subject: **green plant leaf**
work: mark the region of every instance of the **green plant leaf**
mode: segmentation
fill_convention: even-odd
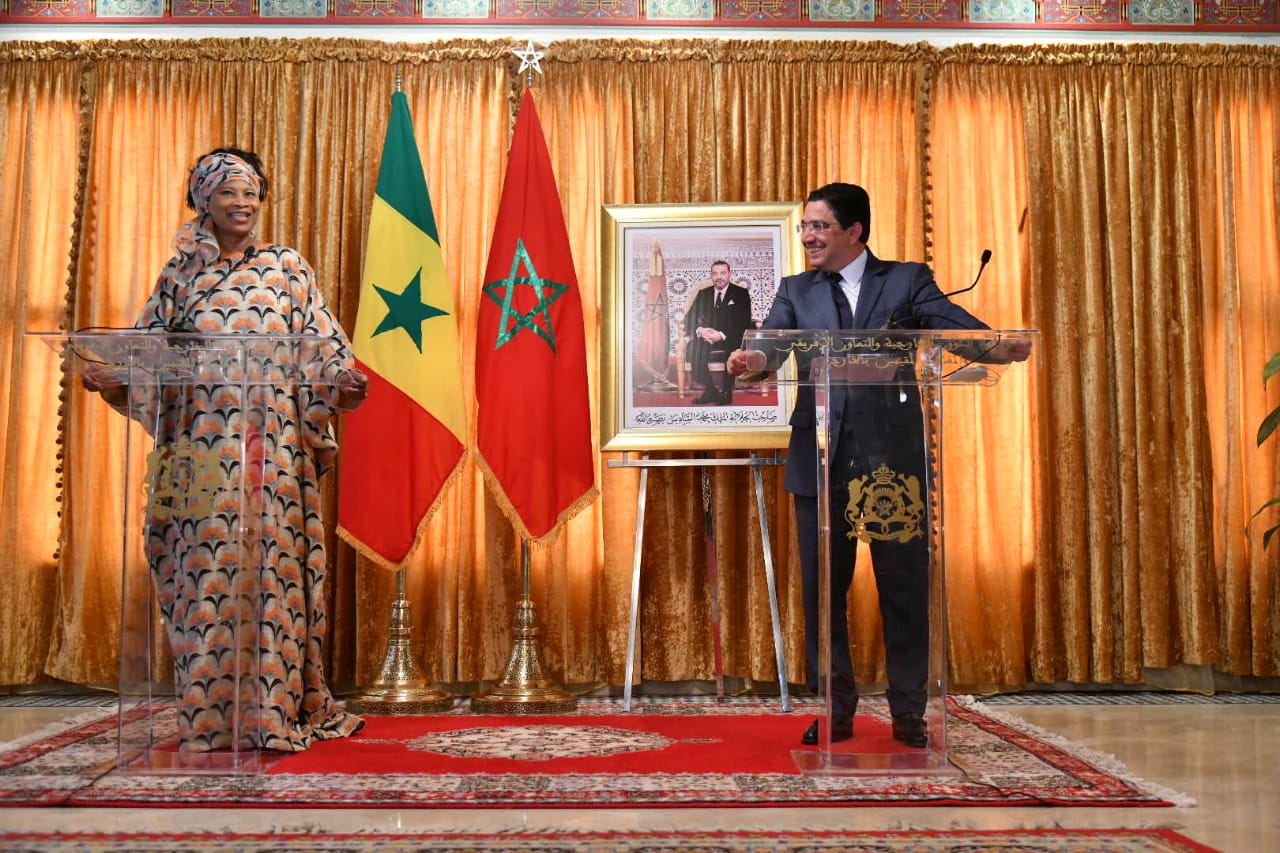
[[[1257,442],[1259,446],[1280,426],[1280,407],[1277,407],[1268,414],[1261,424],[1258,431]]]
[[[1265,511],[1268,507],[1280,504],[1280,496],[1277,496],[1270,499],[1263,504],[1250,518],[1250,523]]]
[[[1263,374],[1263,380],[1264,384],[1274,375],[1280,371],[1280,351],[1272,356],[1264,367]]]
[[[1254,521],[1266,510],[1272,506],[1280,505],[1280,495],[1268,500],[1251,516],[1246,524],[1245,533],[1248,540],[1252,542],[1251,528]],[[1280,528],[1279,524],[1264,532],[1262,543],[1262,547],[1264,551],[1267,547],[1271,539]]]
[[[1266,416],[1259,427],[1257,438],[1258,447],[1274,433],[1280,425],[1280,406]],[[1264,367],[1263,374],[1263,385],[1274,375],[1280,372],[1280,351],[1271,357]],[[1251,540],[1251,534],[1250,529],[1253,523],[1267,508],[1280,504],[1280,497],[1274,497],[1263,504],[1250,518],[1246,526],[1246,537]],[[1272,539],[1280,530],[1280,523],[1264,532],[1262,540],[1262,550],[1266,550]]]

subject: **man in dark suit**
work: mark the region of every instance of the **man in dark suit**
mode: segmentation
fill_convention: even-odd
[[[878,260],[867,248],[870,231],[870,200],[865,190],[852,184],[829,184],[810,193],[799,229],[811,271],[783,278],[763,329],[987,329],[983,323],[943,296],[926,265]],[[852,482],[868,482],[879,471],[893,472],[903,484],[914,481],[927,504],[924,430],[919,394],[913,383],[898,385],[833,385],[828,407],[832,426],[830,444],[830,664],[831,742],[852,738],[858,694],[853,674],[847,619],[847,596],[854,572],[856,546],[846,514]],[[924,748],[929,740],[925,718],[929,664],[929,555],[926,517],[918,533],[905,540],[872,540],[870,546],[882,617],[893,737],[911,747]],[[802,570],[807,666],[810,689],[827,689],[818,683],[819,585],[815,391],[810,385],[797,392],[784,485],[793,494]],[[775,368],[785,355],[754,348],[732,352],[726,367],[732,375]],[[1002,350],[982,353],[991,361],[1023,360],[1029,353],[1019,346],[1002,345]],[[814,721],[802,738],[804,743],[819,743],[818,721]],[[807,358],[798,367],[807,371]]]
[[[717,260],[711,265],[711,286],[698,291],[684,321],[685,329],[690,339],[686,352],[694,380],[703,386],[703,394],[694,401],[699,404],[730,404],[735,380],[722,368],[729,352],[741,346],[744,332],[752,326],[750,297],[747,288],[730,283],[731,269],[727,261]]]

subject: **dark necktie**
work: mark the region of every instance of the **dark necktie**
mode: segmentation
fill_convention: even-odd
[[[831,285],[833,297],[837,310],[841,329],[853,329],[853,314],[844,290],[841,284],[843,280],[841,273],[828,272],[824,274]]]
[[[714,308],[718,310],[721,306],[722,300],[722,293],[716,291],[714,302]]]

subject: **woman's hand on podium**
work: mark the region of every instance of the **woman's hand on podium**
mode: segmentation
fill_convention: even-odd
[[[125,404],[128,396],[126,383],[122,380],[117,370],[105,364],[91,363],[83,367],[80,374],[81,382],[84,388],[89,391],[99,393],[105,401],[114,406],[121,406]]]

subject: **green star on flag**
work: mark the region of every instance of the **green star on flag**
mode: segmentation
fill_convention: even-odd
[[[522,328],[531,330],[548,343],[552,352],[556,351],[555,332],[549,309],[551,305],[568,289],[568,285],[540,278],[522,238],[517,240],[517,245],[507,277],[484,285],[484,293],[502,308],[495,349],[500,348],[510,342]],[[531,286],[537,297],[537,302],[530,311],[522,313],[512,305],[517,285]],[[542,314],[546,325],[540,326],[536,321],[537,314]],[[527,272],[527,276],[518,275],[522,262]],[[505,291],[501,295],[497,292],[505,286]]]
[[[405,289],[397,294],[374,284],[374,289],[381,297],[389,309],[387,314],[372,334],[374,337],[401,327],[408,333],[419,353],[422,353],[422,325],[425,320],[444,315],[448,312],[423,303],[421,292],[421,279],[422,269],[419,268]]]

